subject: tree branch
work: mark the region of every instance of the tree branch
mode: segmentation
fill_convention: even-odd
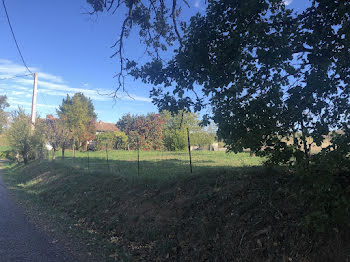
[[[177,3],[176,0],[173,0],[172,3],[172,9],[171,16],[173,21],[174,29],[180,44],[180,48],[182,48],[182,39],[178,30],[176,20],[176,16],[175,11],[176,13],[176,7]],[[185,4],[187,2],[184,0]]]

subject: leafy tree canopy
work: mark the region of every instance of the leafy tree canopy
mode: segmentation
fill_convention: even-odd
[[[7,101],[7,96],[1,95],[0,96],[0,133],[2,133],[4,125],[6,125],[7,121],[8,114],[3,110],[7,107],[9,107],[9,103]]]
[[[117,123],[118,128],[122,131],[128,136],[128,140],[129,148],[134,149],[139,147],[143,149],[149,150],[151,149],[158,150],[163,148],[163,129],[164,121],[160,115],[154,113],[150,113],[146,115],[133,115],[127,114],[122,117]]]
[[[128,11],[127,18],[121,30],[121,36],[116,44],[119,48],[116,53],[120,56],[121,72],[125,69],[133,76],[153,85],[152,96],[155,104],[162,110],[177,111],[181,109],[199,111],[205,106],[205,98],[209,98],[212,114],[206,115],[203,120],[212,118],[218,126],[218,136],[224,140],[230,151],[236,152],[246,148],[267,156],[274,163],[288,162],[293,155],[299,162],[309,162],[311,145],[320,145],[331,130],[341,130],[347,134],[350,123],[350,90],[349,86],[350,66],[350,26],[349,19],[350,3],[346,0],[313,0],[310,7],[300,13],[296,13],[286,8],[282,0],[208,1],[206,12],[192,17],[189,24],[181,23],[181,34],[177,34],[174,6],[175,0],[167,7],[163,1],[132,1],[125,2],[109,1],[110,5],[119,8],[119,3],[124,3]],[[147,46],[156,47],[150,62],[140,65],[133,61],[126,61],[122,55],[122,40],[130,33],[133,23],[138,24],[141,32],[146,32],[150,29],[158,31],[157,22],[161,20],[164,31],[159,31],[156,39],[170,47],[177,38],[179,48],[175,48],[171,61],[164,61],[157,52],[160,42],[145,42]],[[101,11],[105,8],[105,1],[88,0],[97,11]],[[155,15],[146,12],[148,4],[152,7]],[[201,88],[201,94],[197,95],[196,88],[198,84]],[[148,34],[141,34],[142,39],[147,39]],[[194,96],[189,96],[187,92],[193,92]]]
[[[124,132],[117,131],[113,131],[115,132],[105,132],[97,134],[95,137],[96,143],[97,141],[96,148],[98,150],[105,149],[106,147],[116,149],[127,149],[128,137]]]
[[[76,93],[73,97],[67,96],[62,102],[57,112],[64,126],[69,129],[71,135],[74,139],[84,143],[89,140],[93,139],[95,133],[95,129],[94,122],[96,120],[97,116],[94,111],[94,106],[90,98],[85,97],[83,93]]]
[[[44,124],[37,118],[34,131],[31,130],[31,124],[29,115],[25,114],[24,108],[20,108],[12,113],[12,121],[9,130],[6,132],[7,138],[12,149],[12,150],[22,158],[26,165],[30,159],[37,158],[42,158],[44,150],[45,141]]]
[[[214,139],[214,135],[210,134],[200,126],[200,122],[198,114],[194,113],[186,112],[182,110],[175,114],[169,111],[164,110],[161,114],[165,122],[164,129],[163,128],[164,145],[166,149],[171,151],[184,150],[187,146],[187,127],[190,132],[190,136],[191,144],[200,146],[213,144]]]

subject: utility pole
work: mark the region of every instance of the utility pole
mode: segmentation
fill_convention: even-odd
[[[32,102],[31,119],[31,130],[33,131],[35,127],[36,112],[36,108],[37,92],[37,82],[38,74],[36,73],[34,73],[34,78],[33,91]]]

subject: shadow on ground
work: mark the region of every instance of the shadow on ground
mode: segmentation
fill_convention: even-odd
[[[312,234],[303,226],[303,215],[308,212],[308,205],[299,201],[297,195],[300,185],[295,177],[282,171],[266,169],[260,166],[248,167],[211,166],[210,161],[194,162],[194,173],[190,175],[188,161],[175,159],[152,161],[141,161],[139,175],[137,169],[137,161],[110,160],[108,165],[92,159],[88,167],[86,157],[54,161],[34,162],[25,167],[18,165],[11,168],[8,178],[14,190],[19,190],[29,195],[35,195],[50,208],[58,211],[76,222],[76,227],[91,233],[92,238],[102,238],[109,243],[104,250],[106,260],[130,259],[152,261],[291,261],[344,261],[349,254],[349,244],[339,234],[317,235]]]

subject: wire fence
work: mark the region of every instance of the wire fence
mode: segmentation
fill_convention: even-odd
[[[155,151],[133,150],[128,151],[126,150],[112,150],[90,151],[81,152],[76,150],[74,157],[72,150],[65,151],[65,158],[63,160],[62,155],[59,151],[56,157],[56,161],[62,161],[77,168],[85,169],[91,171],[106,171],[119,173],[120,172],[134,173],[140,175],[150,170],[159,173],[163,172],[176,171],[191,173],[192,168],[189,159],[189,155],[187,151],[172,152],[168,151]],[[53,160],[51,155],[49,155],[48,159]],[[201,157],[205,156],[202,152]]]
[[[219,170],[223,172],[244,168],[248,166],[258,166],[262,164],[262,159],[257,157],[252,156],[248,153],[232,154],[228,154],[223,151],[195,150],[191,151],[187,150],[181,151],[149,151],[141,150],[120,150],[82,151],[76,151],[74,156],[72,150],[66,150],[64,160],[60,151],[58,153],[55,161],[63,164],[73,170],[83,170],[89,173],[109,173],[132,177],[138,177],[154,179],[169,178],[185,175],[209,173],[213,171],[218,172]],[[52,161],[52,154],[47,158]]]

